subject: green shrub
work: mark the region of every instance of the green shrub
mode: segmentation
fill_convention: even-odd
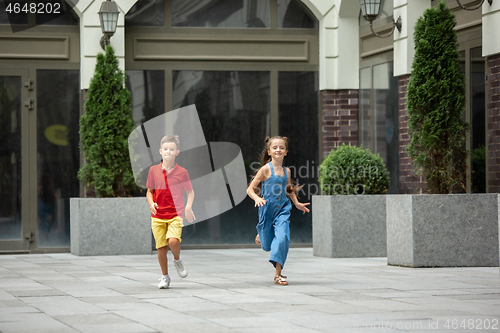
[[[85,112],[80,121],[81,149],[84,155],[85,161],[78,174],[79,178],[85,183],[88,188],[93,188],[97,197],[114,197],[127,196],[136,188],[130,162],[127,138],[134,128],[132,114],[131,94],[125,87],[125,74],[119,68],[117,58],[112,47],[108,45],[105,55],[98,53],[94,75],[90,83],[85,104]]]
[[[390,183],[389,173],[382,159],[377,155],[373,154],[370,150],[344,144],[336,150],[332,150],[320,166],[320,175],[319,180],[323,193],[327,195],[342,194],[386,194]]]
[[[465,90],[464,77],[461,73],[456,32],[454,28],[456,24],[455,15],[447,8],[445,3],[441,1],[437,6],[426,10],[416,23],[414,35],[415,53],[407,93],[408,127],[411,140],[406,150],[408,154],[412,159],[417,175],[424,175],[426,187],[429,193],[456,193],[465,191],[465,169],[466,153],[464,148],[468,124],[462,120],[465,103]]]

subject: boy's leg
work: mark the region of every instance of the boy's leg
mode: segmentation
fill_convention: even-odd
[[[157,251],[158,260],[160,265],[161,270],[163,275],[167,275],[168,273],[168,262],[167,258],[168,246],[163,246],[165,247],[158,248]]]
[[[169,238],[168,241],[169,246],[173,256],[175,260],[179,260],[180,254],[180,243],[178,239],[176,238]]]
[[[156,245],[157,251],[158,260],[163,275],[168,275],[168,264],[167,259],[168,245],[168,241],[166,237],[167,231],[167,223],[159,219],[152,218],[152,230]]]
[[[170,248],[174,258],[174,262],[176,269],[178,273],[181,278],[185,278],[188,274],[187,270],[186,270],[180,257],[180,245],[182,232],[183,222],[182,224],[183,219],[179,217],[175,217],[169,221],[168,225],[168,229],[166,237],[167,237]]]

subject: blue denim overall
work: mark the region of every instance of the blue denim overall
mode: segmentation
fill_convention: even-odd
[[[268,202],[263,206],[259,207],[259,222],[256,228],[258,232],[262,249],[267,252],[271,251],[269,260],[275,267],[277,262],[283,267],[286,260],[289,248],[290,237],[289,220],[292,206],[290,201],[286,196],[286,188],[288,176],[286,172],[286,168],[284,168],[285,176],[275,175],[273,167],[271,162],[269,162],[271,172],[271,176],[266,180],[262,182],[262,192],[263,198]]]

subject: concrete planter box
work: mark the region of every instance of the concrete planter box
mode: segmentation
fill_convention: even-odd
[[[386,247],[386,204],[385,195],[321,195],[312,197],[313,241],[313,252],[315,256],[338,258],[371,257],[383,257],[387,256]]]
[[[499,265],[498,200],[497,194],[453,194],[449,195],[387,195],[387,256],[389,265],[397,265],[411,267],[436,267],[475,266],[482,267]]]
[[[70,207],[71,253],[80,256],[152,254],[152,243],[150,213],[146,198],[70,198]]]

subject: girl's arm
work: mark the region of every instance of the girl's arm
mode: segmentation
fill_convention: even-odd
[[[187,201],[185,209],[185,216],[190,223],[191,223],[195,220],[196,220],[194,213],[192,210],[192,205],[194,201],[194,191],[192,188],[191,191],[187,192]]]
[[[151,213],[154,215],[156,215],[157,210],[158,206],[158,204],[153,201],[153,190],[148,188],[146,196],[150,209]]]
[[[299,202],[295,193],[291,193],[293,194],[290,194],[290,198],[297,209],[298,209],[304,212],[302,213],[310,212],[310,211],[306,206],[311,204],[309,203],[301,203]],[[287,185],[292,187],[292,183],[290,177],[288,177],[287,181]],[[287,174],[290,175],[290,170],[287,166]]]
[[[260,207],[265,205],[267,201],[266,200],[255,193],[255,189],[261,182],[266,180],[269,176],[266,177],[266,171],[265,173],[266,168],[270,168],[266,165],[260,169],[252,180],[247,190],[247,195],[255,201],[255,207]]]

